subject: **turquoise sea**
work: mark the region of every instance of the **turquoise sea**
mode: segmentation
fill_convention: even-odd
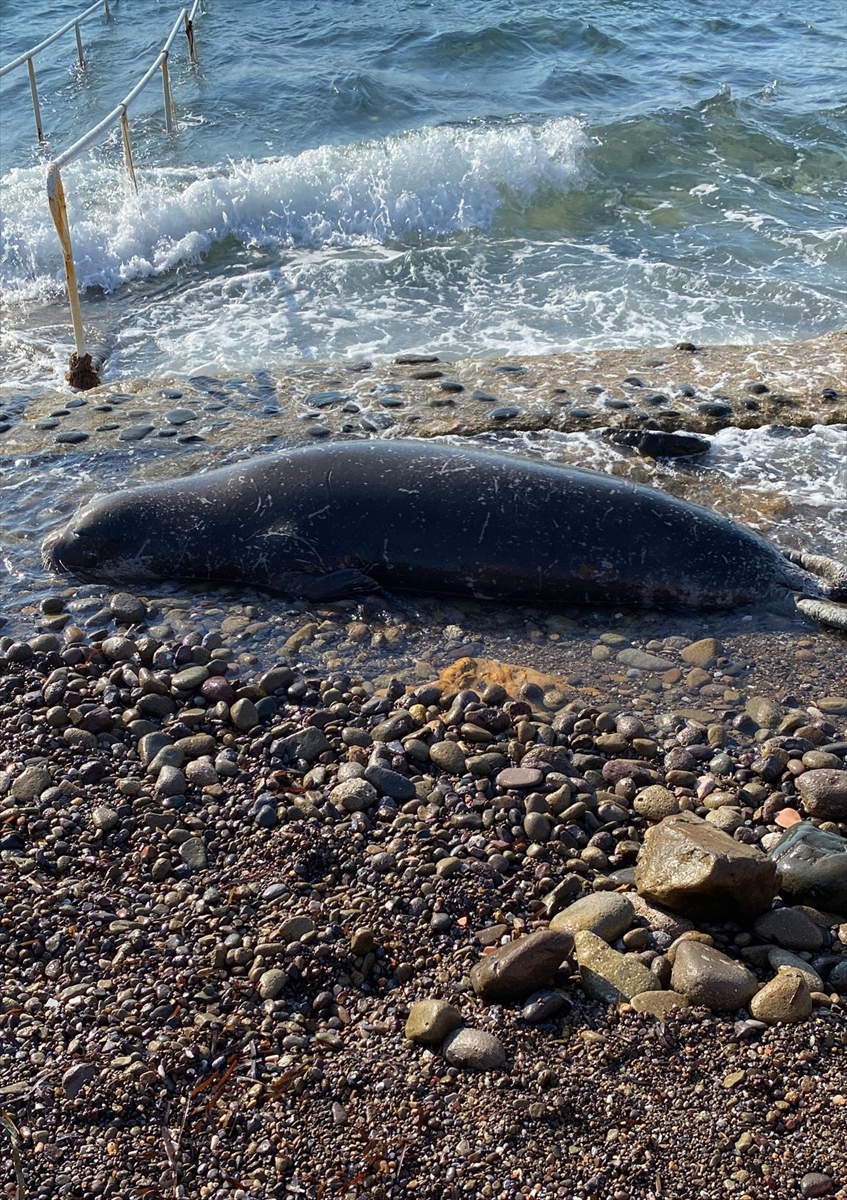
[[[746,342],[811,335],[844,325],[847,267],[845,148],[847,29],[843,0],[821,0],[813,6],[769,0],[747,7],[725,0],[593,0],[583,5],[495,0],[254,0],[236,5],[207,0],[195,23],[199,62],[192,66],[180,33],[169,62],[179,128],[167,134],[158,80],[140,95],[129,114],[140,187],[136,196],[125,177],[117,128],[64,174],[88,331],[110,353],[107,378],[232,371],[307,359],[378,358],[414,348],[462,356],[691,341]],[[36,142],[26,68],[0,79],[0,344],[5,384],[60,382],[71,344],[58,241],[46,205],[45,165],[120,101],[158,52],[180,9],[165,0],[113,0],[110,19],[94,14],[81,26],[87,64],[80,70],[72,31],[35,59],[47,142]],[[0,0],[0,61],[7,63],[84,7],[75,3]]]

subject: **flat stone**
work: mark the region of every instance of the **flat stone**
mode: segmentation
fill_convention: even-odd
[[[797,777],[796,784],[808,816],[836,822],[847,820],[847,769],[820,769],[807,771]]]
[[[667,818],[651,829],[639,853],[635,870],[635,881],[638,892],[649,899],[690,916],[716,920],[728,917],[739,919],[751,918],[769,909],[777,886],[775,863],[758,849],[739,842],[689,811]]]
[[[589,996],[607,1003],[618,1003],[646,991],[661,990],[661,984],[657,977],[634,955],[623,954],[611,948],[605,940],[588,931],[579,931],[574,936],[574,948],[584,989]]]
[[[692,1004],[701,1005],[715,1011],[730,1011],[745,1006],[758,989],[758,982],[754,972],[712,947],[696,940],[685,940],[676,945],[671,980],[671,988],[687,996]]]
[[[690,1006],[690,1002],[687,997],[673,990],[653,990],[637,994],[630,999],[630,1003],[635,1011],[639,1013],[646,1013],[659,1017],[666,1015],[674,1009],[686,1008]]]
[[[618,652],[616,656],[617,661],[623,666],[633,668],[649,673],[663,673],[672,668],[675,664],[669,660],[653,654],[634,648],[627,648]]]
[[[847,916],[847,840],[834,833],[820,829],[809,822],[804,821],[791,826],[770,849],[769,856],[777,866],[780,878],[780,894],[793,905],[804,904]]]
[[[515,940],[483,956],[470,972],[471,983],[477,995],[489,1002],[506,1002],[524,999],[533,992],[550,985],[553,976],[573,948],[573,939],[569,934],[548,929],[537,931],[526,937]]]
[[[612,892],[596,892],[579,899],[556,915],[550,923],[550,929],[572,935],[582,931],[588,931],[608,942],[612,942],[630,928],[634,918],[634,909],[626,895]]]
[[[504,1066],[507,1057],[504,1045],[497,1037],[484,1031],[470,1028],[462,1028],[449,1033],[443,1043],[443,1055],[450,1065],[472,1070],[485,1071],[496,1070]]]
[[[134,442],[141,441],[153,431],[154,426],[149,424],[138,424],[123,429],[118,435],[117,440],[128,442]]]
[[[70,1067],[63,1073],[61,1081],[63,1090],[67,1098],[71,1100],[76,1098],[84,1086],[92,1080],[96,1073],[96,1068],[92,1063],[81,1062]]]
[[[441,1044],[445,1037],[462,1024],[462,1015],[456,1007],[440,999],[424,999],[414,1002],[411,1006],[404,1030],[406,1038],[414,1042],[429,1045]]]
[[[525,768],[521,767],[509,767],[499,772],[495,780],[497,786],[506,789],[512,788],[519,789],[536,788],[543,782],[544,776],[540,769],[532,767]]]
[[[749,1007],[752,1018],[771,1024],[782,1022],[796,1022],[806,1019],[812,1012],[812,1001],[808,983],[801,973],[789,970],[780,972],[760,989],[750,1000]]]
[[[775,942],[780,946],[787,949],[813,951],[820,949],[824,943],[824,934],[820,927],[805,913],[794,908],[773,909],[757,918],[753,925],[753,930],[759,937]]]
[[[207,866],[207,850],[201,837],[190,837],[179,846],[179,854],[183,861],[193,870],[201,870]]]

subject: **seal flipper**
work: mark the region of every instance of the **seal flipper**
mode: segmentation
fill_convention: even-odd
[[[797,609],[811,619],[827,626],[847,632],[847,604],[838,603],[832,600],[802,597],[794,599]]]
[[[380,585],[367,574],[351,568],[345,568],[323,574],[316,574],[292,572],[282,574],[270,581],[274,591],[288,592],[301,598],[315,602],[325,602],[354,595],[372,593],[380,590]]]

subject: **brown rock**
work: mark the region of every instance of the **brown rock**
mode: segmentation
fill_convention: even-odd
[[[777,889],[776,865],[757,849],[739,842],[689,811],[665,819],[651,830],[639,854],[635,870],[636,891],[650,900],[691,916],[719,920],[725,917],[751,918],[768,909]]]
[[[847,770],[825,769],[818,769],[805,772],[798,777],[796,782],[808,815],[822,820],[839,821],[847,819]]]
[[[812,1012],[812,999],[807,981],[800,972],[792,970],[784,970],[763,986],[751,1000],[749,1006],[750,1014],[756,1019],[771,1024],[779,1022],[796,1022],[806,1019]]]
[[[505,1002],[524,999],[533,992],[550,984],[554,974],[573,947],[573,939],[570,933],[540,930],[526,937],[512,942],[484,956],[472,969],[470,975],[474,991],[483,999],[490,1002]]]
[[[671,980],[672,989],[685,995],[692,1004],[699,1005],[718,1011],[730,1011],[746,1005],[758,988],[758,981],[752,971],[714,948],[696,940],[686,940],[677,944]]]

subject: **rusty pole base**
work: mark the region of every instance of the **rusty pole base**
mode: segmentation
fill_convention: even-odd
[[[74,351],[69,358],[69,370],[64,377],[71,387],[80,390],[89,390],[100,385],[99,368],[103,365],[99,361],[95,364],[91,354],[87,353],[80,356]]]

